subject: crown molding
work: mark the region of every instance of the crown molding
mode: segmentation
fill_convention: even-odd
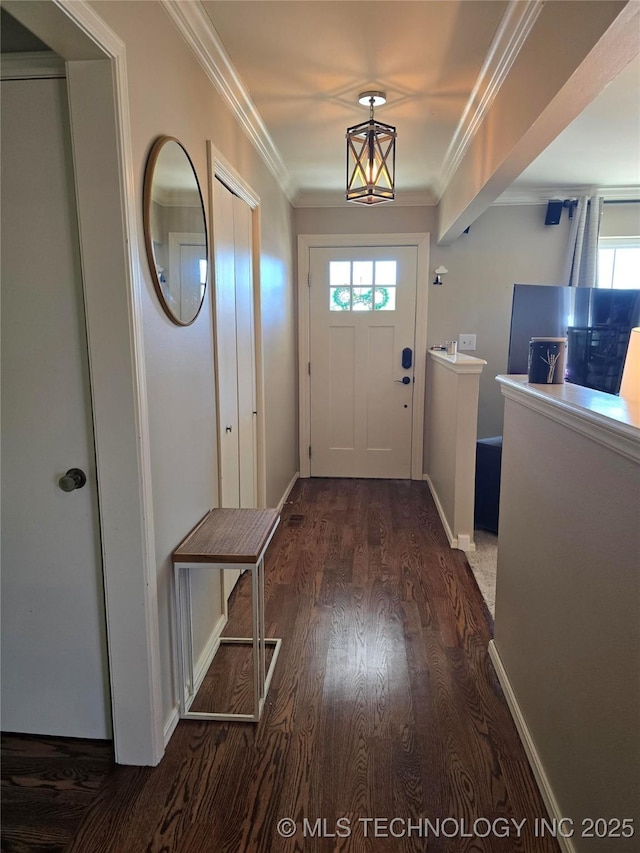
[[[511,0],[500,22],[459,122],[444,157],[438,180],[439,196],[441,197],[469,148],[484,119],[522,47],[530,33],[544,5],[544,0]]]
[[[65,62],[63,58],[53,51],[35,51],[31,52],[8,53],[2,54],[0,62],[0,76],[2,80],[33,79],[51,79],[64,78],[66,74]]]
[[[591,185],[584,185],[562,186],[554,185],[550,186],[528,187],[512,186],[494,201],[492,205],[512,205],[547,204],[550,199],[559,199],[576,198],[587,195],[600,195],[607,201],[637,201],[640,197],[640,185],[600,187]]]
[[[209,17],[199,3],[186,3],[179,0],[162,0],[162,4],[172,21],[196,56],[199,62],[286,195],[290,201],[294,191],[290,175],[281,156],[237,71],[234,67]]]
[[[239,197],[253,210],[260,206],[260,198],[223,156],[213,144],[211,140],[208,140],[207,147],[211,174],[213,175],[226,185],[229,190]]]
[[[370,209],[385,208],[389,206],[434,206],[438,203],[436,195],[431,190],[419,191],[402,191],[396,192],[394,200],[376,205],[359,204],[352,202],[346,202],[344,190],[321,190],[317,191],[301,191],[292,199],[292,207],[297,208],[351,208]]]

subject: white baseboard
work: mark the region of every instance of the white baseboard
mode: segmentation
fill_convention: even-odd
[[[502,662],[494,640],[491,640],[488,647],[489,655],[504,693],[510,711],[540,790],[541,795],[551,819],[560,821],[564,816],[560,810],[545,770],[507,674]],[[559,835],[556,840],[563,853],[576,853],[575,847],[571,839]]]
[[[228,620],[227,615],[222,613],[215,625],[202,653],[201,654],[194,668],[194,686],[193,695],[195,695],[200,687],[208,669],[218,648],[221,634]],[[165,722],[163,732],[165,749],[168,744],[171,737],[180,720],[180,708],[179,703],[176,703],[170,712],[169,716]]]
[[[277,509],[279,513],[281,513],[284,505],[286,502],[295,484],[300,476],[299,472],[296,472],[287,487],[278,505]]]
[[[172,709],[164,725],[163,733],[165,750],[172,735],[180,720],[179,707],[179,703],[176,703]]]
[[[451,529],[445,513],[438,496],[432,481],[428,474],[423,474],[423,478],[427,483],[451,548],[462,550],[465,552],[474,552],[476,547],[470,534],[455,536]]]

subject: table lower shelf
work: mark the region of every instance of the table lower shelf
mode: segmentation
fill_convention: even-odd
[[[265,638],[260,641],[265,646],[273,647],[273,652],[265,674],[261,693],[254,704],[254,714],[226,712],[215,712],[193,711],[189,709],[197,697],[197,693],[193,695],[189,703],[189,707],[181,714],[181,719],[190,719],[247,722],[258,722],[261,716],[282,642],[282,638]],[[250,637],[237,638],[233,637],[220,637],[216,651],[222,644],[237,645],[254,645],[254,639]]]

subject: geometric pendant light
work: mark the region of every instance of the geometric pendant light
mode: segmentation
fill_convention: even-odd
[[[370,120],[347,129],[346,135],[347,145],[347,177],[346,200],[370,205],[394,200],[395,166],[395,143],[397,134],[395,127],[374,120],[374,107],[386,103],[386,94],[378,91],[368,91],[360,94],[359,102],[370,107]]]

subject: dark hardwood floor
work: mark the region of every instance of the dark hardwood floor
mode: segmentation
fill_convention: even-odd
[[[181,853],[397,853],[558,853],[555,840],[536,836],[536,820],[547,815],[487,653],[493,625],[463,553],[449,548],[426,484],[411,481],[299,480],[285,509],[266,561],[266,607],[268,634],[284,638],[261,724],[180,721],[159,767],[152,768],[115,767],[105,779],[66,849],[75,853],[158,853],[175,850]],[[231,649],[225,665],[236,682],[218,702],[246,703],[249,666],[242,650]],[[245,575],[233,595],[228,635],[249,627],[249,578]],[[212,705],[222,677],[217,658],[197,697],[201,707]],[[25,845],[5,849],[30,850],[26,834]]]
[[[2,853],[25,853],[35,851],[63,851],[72,838],[84,815],[106,777],[114,769],[113,750],[110,742],[7,734],[3,734],[1,742],[1,825],[0,840]]]

